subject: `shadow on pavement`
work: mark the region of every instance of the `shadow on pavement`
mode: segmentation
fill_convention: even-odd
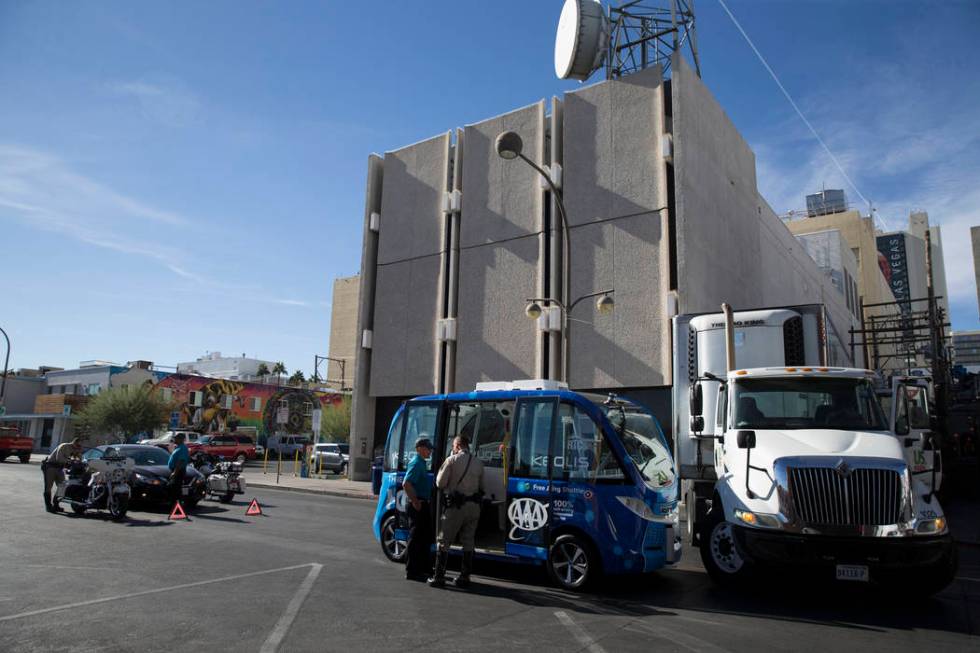
[[[771,573],[759,576],[751,585],[738,588],[719,587],[701,570],[670,569],[644,575],[607,578],[592,591],[579,593],[567,592],[552,586],[543,569],[482,560],[476,562],[472,587],[467,590],[446,589],[454,592],[478,594],[531,606],[542,606],[590,614],[632,616],[676,616],[675,610],[742,616],[777,621],[830,625],[869,632],[904,631],[927,629],[980,635],[980,623],[975,624],[969,613],[980,597],[980,583],[958,580],[934,597],[920,597],[900,587],[888,589],[874,586],[854,585],[816,579],[805,575]],[[519,587],[499,585],[495,581],[521,583]],[[451,570],[459,569],[457,558],[450,563]]]

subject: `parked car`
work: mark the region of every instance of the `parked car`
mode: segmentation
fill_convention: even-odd
[[[314,445],[313,454],[313,461],[314,469],[322,471],[329,471],[335,474],[346,475],[349,461],[349,446],[345,443],[319,443]]]
[[[167,465],[169,454],[160,447],[152,445],[103,445],[86,450],[82,456],[85,461],[101,458],[108,454],[115,452],[133,460],[135,464],[130,482],[132,491],[130,502],[170,505],[172,499],[169,487],[170,470]],[[188,465],[183,485],[182,502],[185,507],[192,508],[205,496],[205,477],[191,466]]]
[[[199,440],[201,436],[198,432],[186,430],[179,430],[175,431],[169,431],[162,436],[157,438],[143,439],[138,444],[157,446],[172,452],[174,444],[174,439],[177,434],[183,434],[185,438],[185,443],[189,445]]]
[[[188,448],[191,454],[202,451],[211,455],[243,463],[247,460],[256,459],[256,444],[246,436],[231,434],[210,434],[201,437],[197,442],[188,444]]]
[[[33,447],[33,440],[29,437],[23,436],[16,427],[0,427],[0,463],[8,456],[17,456],[22,464],[26,464],[30,462],[30,457]]]
[[[305,447],[311,445],[311,440],[308,436],[290,435],[283,436],[270,436],[267,441],[267,447],[269,451],[270,457],[277,456],[281,454],[284,459],[294,457],[297,451],[302,452]]]

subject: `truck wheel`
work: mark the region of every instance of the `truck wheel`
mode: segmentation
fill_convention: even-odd
[[[928,573],[920,574],[918,578],[912,580],[910,589],[912,596],[925,599],[943,590],[954,580],[958,567],[958,558],[955,543],[951,549],[949,554],[945,556],[935,565],[929,568]]]
[[[19,459],[22,464],[29,464],[31,455],[30,453],[26,453],[28,454],[23,454],[19,456]]]
[[[561,587],[568,590],[579,590],[591,584],[599,575],[599,565],[598,556],[591,545],[580,537],[572,534],[566,534],[558,537],[549,549],[547,561],[547,571],[552,580]]]
[[[407,551],[407,542],[398,539],[396,531],[398,527],[399,520],[397,514],[392,513],[385,518],[381,526],[381,546],[386,557],[393,562],[400,563],[404,563],[405,556]]]
[[[740,549],[735,538],[733,525],[724,519],[724,512],[719,499],[716,498],[700,537],[700,553],[703,564],[710,577],[717,583],[723,585],[730,585],[742,582],[751,574],[751,564]]]

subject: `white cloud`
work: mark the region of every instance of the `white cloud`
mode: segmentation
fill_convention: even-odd
[[[181,81],[171,77],[159,79],[109,83],[110,90],[119,95],[135,99],[143,116],[149,120],[173,127],[183,127],[198,121],[201,113],[201,104],[194,93]]]

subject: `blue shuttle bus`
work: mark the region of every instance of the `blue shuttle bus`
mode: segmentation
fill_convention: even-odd
[[[386,557],[395,562],[403,562],[407,541],[405,498],[400,486],[417,438],[431,438],[436,449],[428,463],[431,474],[450,452],[454,436],[467,435],[471,450],[483,463],[485,493],[477,536],[477,556],[545,566],[554,583],[569,589],[581,588],[602,574],[634,574],[648,572],[679,561],[681,543],[677,526],[678,482],[670,449],[657,419],[644,407],[618,396],[570,392],[564,385],[549,381],[520,381],[509,383],[480,383],[475,392],[419,397],[403,403],[394,417],[386,443],[382,484],[373,526]],[[441,509],[437,498],[432,510]]]

